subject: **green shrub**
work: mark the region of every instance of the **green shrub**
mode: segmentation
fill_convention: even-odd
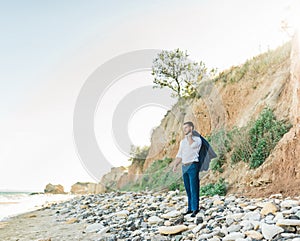
[[[122,190],[138,191],[147,190],[145,189],[154,190],[162,190],[160,189],[177,190],[184,191],[184,187],[182,178],[181,173],[177,172],[173,172],[171,167],[168,165],[174,160],[171,158],[166,158],[161,160],[155,160],[146,170],[143,174],[143,176],[140,181],[138,181],[135,183],[129,184],[125,187],[122,188]]]
[[[226,195],[227,191],[226,184],[224,180],[224,178],[220,178],[218,182],[214,184],[212,183],[206,185],[200,188],[200,196],[210,196],[219,195],[223,196]]]
[[[227,132],[223,129],[221,129],[216,132],[211,134],[207,139],[212,145],[218,156],[210,162],[210,169],[214,172],[218,171],[218,172],[222,173],[224,170],[222,167],[225,162],[226,158],[226,153],[228,153],[231,149],[231,137],[229,132]]]
[[[236,163],[239,161],[244,161],[249,163],[250,168],[256,168],[261,165],[270,154],[275,147],[278,142],[282,137],[291,127],[291,125],[285,123],[285,122],[277,120],[272,110],[267,106],[261,113],[256,121],[252,122],[245,128],[239,130],[235,132],[235,138],[232,156],[231,157],[231,162]]]

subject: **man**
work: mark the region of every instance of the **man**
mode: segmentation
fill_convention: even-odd
[[[189,121],[184,123],[183,127],[183,131],[185,135],[184,139],[180,143],[179,149],[177,154],[173,169],[174,173],[179,163],[182,162],[182,175],[186,192],[188,199],[188,208],[184,215],[192,213],[191,217],[195,217],[199,210],[199,175],[200,165],[198,157],[202,142],[201,137],[193,135],[194,126],[192,122]]]

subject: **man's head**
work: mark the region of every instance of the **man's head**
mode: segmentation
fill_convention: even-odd
[[[194,124],[190,121],[186,122],[184,122],[183,127],[184,134],[187,135],[190,131],[191,133],[194,128]]]

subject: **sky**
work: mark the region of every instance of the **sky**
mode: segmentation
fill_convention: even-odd
[[[216,68],[221,71],[233,65],[240,65],[246,60],[269,49],[275,48],[290,39],[289,35],[280,28],[282,20],[287,19],[293,28],[298,19],[298,1],[274,0],[186,0],[145,1],[135,0],[124,1],[118,0],[109,1],[95,0],[85,1],[81,0],[45,1],[30,0],[26,1],[0,1],[0,28],[1,32],[0,45],[0,159],[1,163],[0,174],[0,189],[35,191],[42,191],[47,183],[62,184],[67,192],[76,181],[96,182],[95,178],[90,175],[77,152],[73,134],[73,114],[76,101],[82,87],[96,69],[111,58],[127,52],[143,49],[162,49],[171,50],[178,48],[187,51],[191,60],[204,61],[209,68]],[[113,166],[129,165],[128,156],[118,148],[112,136],[112,116],[116,107],[122,98],[137,88],[153,84],[149,70],[124,77],[108,89],[98,106],[95,116],[95,134],[99,147]],[[151,132],[160,122],[168,109],[150,104],[139,109],[132,113],[128,126],[128,133],[134,145],[149,145]],[[102,169],[103,174],[111,168],[106,165]]]

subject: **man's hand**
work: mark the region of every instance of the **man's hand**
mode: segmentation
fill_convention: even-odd
[[[176,172],[177,166],[177,164],[175,163],[172,170],[174,172]]]

